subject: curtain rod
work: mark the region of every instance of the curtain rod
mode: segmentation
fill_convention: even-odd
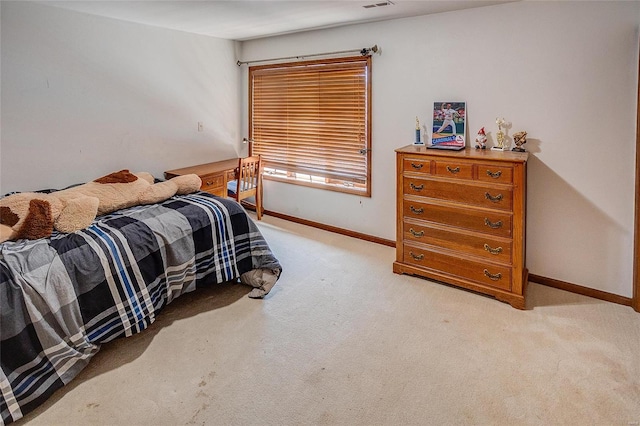
[[[294,59],[303,59],[308,57],[325,56],[350,53],[359,53],[363,56],[371,55],[372,53],[376,53],[380,50],[376,44],[370,48],[357,49],[322,53],[305,55],[285,57],[268,59],[257,60],[251,61],[242,61],[238,60],[236,65],[240,66],[244,64],[250,64],[254,63],[276,61]]]

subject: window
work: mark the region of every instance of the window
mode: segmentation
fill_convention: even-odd
[[[249,67],[250,96],[249,103],[249,137],[253,140],[252,153],[261,155],[264,162],[265,178],[361,195],[370,196],[370,104],[370,82],[371,58],[367,56]]]

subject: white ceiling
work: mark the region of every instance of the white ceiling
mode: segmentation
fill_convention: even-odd
[[[105,17],[221,38],[241,41],[314,29],[328,28],[345,25],[446,12],[505,3],[512,0],[418,0],[364,0],[321,1],[313,0],[283,1],[268,0],[250,1],[191,1],[187,0],[169,1],[144,0],[140,1],[65,1],[51,0],[38,3]],[[379,5],[374,7],[364,8],[368,5]]]

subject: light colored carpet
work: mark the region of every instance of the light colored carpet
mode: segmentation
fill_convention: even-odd
[[[265,301],[246,298],[249,288],[238,284],[198,291],[177,300],[163,311],[156,322],[140,335],[106,344],[77,379],[54,395],[47,403],[15,424],[44,425],[521,425],[640,425],[640,314],[626,307],[534,284],[529,285],[527,311],[520,311],[488,297],[414,277],[392,274],[394,249],[266,216],[258,225],[284,268],[281,279]]]

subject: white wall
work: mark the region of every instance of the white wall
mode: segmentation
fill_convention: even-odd
[[[0,192],[62,187],[73,183],[84,182],[123,168],[139,171],[148,171],[160,178],[164,170],[206,162],[236,157],[240,139],[240,107],[239,82],[241,74],[236,63],[236,42],[91,16],[39,4],[2,1],[1,19],[2,113],[0,176]],[[203,132],[197,132],[197,121],[203,121]]]
[[[265,182],[265,205],[267,209],[384,238],[395,239],[395,149],[412,142],[416,115],[427,121],[436,100],[463,100],[467,102],[469,131],[468,141],[472,142],[478,129],[484,125],[494,138],[496,116],[503,116],[513,124],[510,134],[521,129],[528,132],[529,169],[527,241],[527,266],[532,273],[624,296],[632,296],[632,272],[636,106],[640,2],[520,2],[471,10],[303,33],[242,43],[241,57],[243,61],[369,47],[377,43],[383,53],[372,60],[373,107],[372,198],[365,198],[270,181]],[[243,125],[246,130],[247,94],[243,95]]]

